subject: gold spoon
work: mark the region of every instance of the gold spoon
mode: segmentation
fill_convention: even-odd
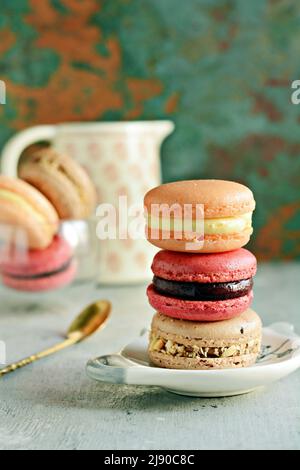
[[[0,371],[0,377],[1,377],[18,369],[26,366],[41,359],[63,350],[68,347],[76,344],[82,341],[104,327],[111,313],[111,303],[105,300],[102,300],[94,303],[83,310],[78,317],[74,320],[67,333],[66,340],[60,343],[55,346],[37,354],[33,355],[18,362],[10,365],[1,370]]]

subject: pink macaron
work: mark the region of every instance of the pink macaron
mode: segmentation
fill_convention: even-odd
[[[257,262],[255,256],[246,249],[240,249],[229,252],[210,254],[198,254],[180,253],[168,251],[161,251],[155,256],[152,267],[154,275],[153,283],[149,287],[147,292],[150,304],[158,311],[165,315],[186,320],[203,321],[218,321],[227,320],[240,314],[250,307],[253,297],[253,279],[257,269]]]
[[[0,253],[0,270],[3,284],[12,289],[31,292],[39,292],[57,289],[65,286],[69,284],[74,280],[77,270],[77,264],[74,258],[72,249],[68,242],[60,236],[56,236],[50,246],[44,250],[38,250],[20,251],[20,248],[14,246],[3,249]]]

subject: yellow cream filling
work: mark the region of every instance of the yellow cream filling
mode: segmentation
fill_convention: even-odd
[[[45,223],[45,219],[43,215],[36,210],[21,196],[8,190],[0,189],[0,199],[4,199],[4,200],[12,202],[18,205],[19,208],[25,210],[30,213],[42,222]]]
[[[241,232],[247,229],[252,229],[252,212],[249,213],[244,214],[234,217],[222,218],[208,219],[204,219],[203,223],[204,235],[222,235]],[[189,223],[184,225],[181,219],[168,219],[161,217],[156,217],[148,216],[148,226],[150,229],[157,230],[177,232],[188,231],[198,232],[200,224],[195,221],[191,224]]]

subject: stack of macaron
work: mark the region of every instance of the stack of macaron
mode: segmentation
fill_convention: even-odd
[[[21,163],[19,174],[20,178],[11,178],[0,174],[0,272],[3,284],[16,290],[36,292],[46,291],[63,287],[73,281],[77,272],[77,265],[72,247],[59,233],[61,220],[84,219],[91,215],[95,206],[96,197],[94,187],[86,173],[79,165],[70,158],[50,149],[46,149],[37,152]]]
[[[255,256],[243,247],[247,244],[252,233],[252,214],[255,208],[255,202],[251,190],[238,183],[219,180],[199,180],[166,184],[152,190],[145,196],[145,207],[147,214],[147,237],[152,244],[162,249],[155,256],[152,267],[154,278],[147,292],[150,304],[157,312],[153,320],[150,338],[149,355],[152,362],[159,367],[183,369],[219,369],[231,367],[245,367],[254,364],[261,349],[262,324],[258,315],[250,308],[253,297],[253,278],[256,274],[257,264]],[[183,216],[185,207],[189,207],[190,230],[184,230]],[[173,208],[182,207],[182,211],[153,212],[153,207]],[[202,221],[196,220],[199,215],[197,209],[202,206]],[[166,214],[170,216],[168,221]]]

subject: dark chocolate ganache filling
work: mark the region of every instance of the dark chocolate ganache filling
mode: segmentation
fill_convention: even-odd
[[[35,275],[9,275],[11,278],[23,280],[31,280],[47,278],[53,276],[60,274],[68,270],[72,263],[73,259],[71,259],[58,269],[50,272],[47,272]]]
[[[155,276],[153,280],[153,283],[157,292],[163,295],[177,298],[185,300],[198,301],[211,301],[233,299],[246,295],[253,289],[253,280],[252,278],[244,280],[221,283],[207,283],[185,282],[172,281],[163,279]]]

